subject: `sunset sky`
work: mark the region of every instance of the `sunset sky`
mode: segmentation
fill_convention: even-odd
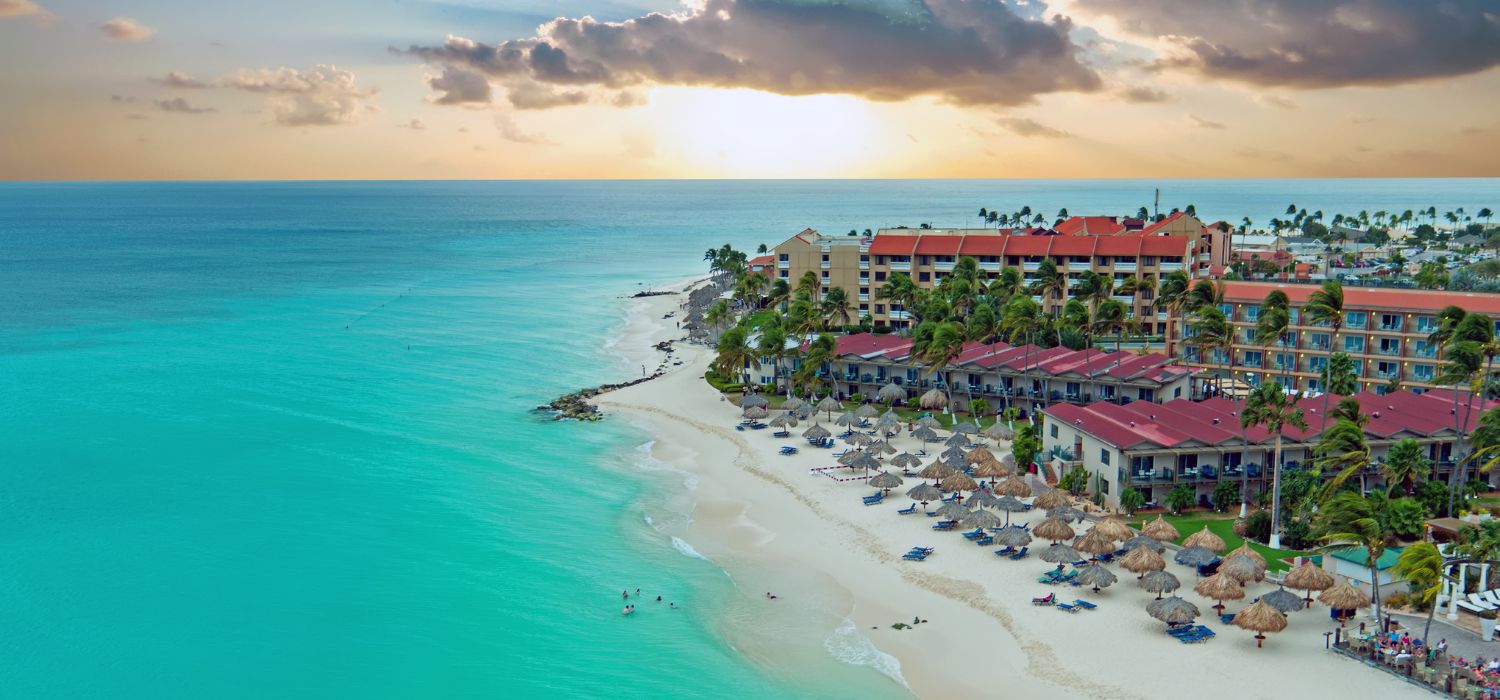
[[[483,178],[1497,176],[1500,170],[1500,7],[1494,0],[749,0],[316,0],[231,3],[152,0],[0,0],[0,179],[406,179]]]

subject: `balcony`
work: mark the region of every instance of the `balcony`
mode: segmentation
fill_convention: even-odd
[[[1197,257],[1197,261],[1201,263],[1206,263],[1211,262],[1211,254],[1206,252],[1202,253],[1199,253]]]
[[[858,301],[863,302],[868,302],[870,298],[870,294],[858,294]]]
[[[1001,263],[997,261],[992,262],[980,262],[979,266],[980,270],[998,272],[1002,269]]]
[[[1023,262],[1022,267],[1024,271],[1029,272],[1033,272],[1038,270],[1041,262],[1037,262]]]
[[[1399,370],[1389,370],[1387,371],[1377,371],[1375,374],[1376,378],[1386,380],[1390,380],[1399,378],[1400,374]]]
[[[1411,353],[1411,357],[1418,358],[1432,359],[1435,358],[1435,351],[1432,349],[1427,349],[1425,350],[1415,350]]]
[[[1138,268],[1137,263],[1131,262],[1115,262],[1112,269],[1116,272],[1135,272]]]
[[[1111,298],[1116,301],[1120,302],[1127,305],[1132,305],[1136,299],[1131,295],[1112,295]]]
[[[787,260],[779,260],[777,264],[778,269],[789,269],[791,263]]]
[[[1399,321],[1395,323],[1380,323],[1377,330],[1388,332],[1398,332],[1402,330],[1402,325]]]
[[[863,270],[869,270],[869,261],[860,261],[858,264],[858,269]]]
[[[1181,262],[1164,262],[1159,262],[1159,268],[1161,272],[1165,272],[1180,271],[1184,269],[1184,264]]]
[[[911,267],[911,263],[908,261],[894,261],[889,264],[890,269],[893,271],[910,271]]]
[[[888,314],[888,318],[895,320],[905,320],[910,318],[910,313],[905,310],[891,310]]]
[[[820,261],[820,269],[831,269],[831,261]]]
[[[1043,297],[1040,295],[1034,295],[1030,298],[1039,305],[1044,303]]]
[[[1311,341],[1308,346],[1308,350],[1329,351],[1331,347],[1331,343],[1327,341]]]
[[[1396,356],[1400,355],[1400,350],[1399,346],[1393,347],[1385,346],[1381,346],[1375,349],[1375,354],[1390,356]]]
[[[933,264],[934,270],[939,271],[951,271],[954,269],[955,263],[950,261],[940,261]]]
[[[1165,311],[1160,311],[1160,310],[1156,312],[1155,317],[1158,320],[1166,320],[1168,317],[1168,313]]]
[[[826,244],[821,246],[821,253],[828,253],[832,251],[832,246]]]
[[[1069,262],[1066,269],[1071,272],[1076,272],[1089,271],[1091,268],[1090,263],[1086,262]]]
[[[858,280],[861,285],[869,285],[869,277],[867,273],[861,273]]]

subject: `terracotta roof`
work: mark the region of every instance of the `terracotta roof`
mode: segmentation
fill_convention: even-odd
[[[751,266],[764,266],[771,265],[775,258],[770,254],[759,256],[749,259],[747,264]]]
[[[870,246],[869,253],[876,255],[911,255],[920,239],[920,236],[910,235],[894,235],[880,234],[875,236]]]
[[[1112,216],[1073,216],[1053,227],[1060,234],[1069,236],[1088,235],[1115,235],[1126,231],[1125,225]]]
[[[925,255],[957,255],[963,240],[968,236],[950,235],[923,235],[918,237],[915,253]]]
[[[836,341],[835,356],[855,355],[863,357],[874,356],[893,350],[903,350],[911,346],[911,339],[895,335],[879,335],[868,333],[861,333],[838,337]]]
[[[1436,312],[1449,305],[1457,305],[1469,311],[1500,317],[1500,294],[1344,286],[1345,308],[1351,310],[1378,310],[1424,312]],[[1271,289],[1279,289],[1285,292],[1293,305],[1305,304],[1312,293],[1320,289],[1320,285],[1290,285],[1260,282],[1231,281],[1225,283],[1225,301],[1244,303],[1259,303]]]
[[[1185,212],[1180,211],[1165,217],[1161,222],[1156,222],[1145,227],[1141,232],[1142,235],[1152,235],[1170,224],[1187,215]]]

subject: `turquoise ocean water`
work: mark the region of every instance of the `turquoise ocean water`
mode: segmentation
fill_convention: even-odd
[[[642,435],[617,422],[583,426],[539,421],[524,410],[564,391],[637,373],[610,355],[605,339],[621,326],[624,294],[700,271],[702,250],[723,242],[772,244],[808,225],[829,232],[899,224],[969,225],[979,207],[1120,211],[1146,204],[1158,185],[1168,206],[1194,203],[1206,217],[1265,221],[1292,203],[1323,211],[1500,206],[1497,181],[1257,181],[1245,181],[11,184],[0,185],[0,695],[8,697],[834,697],[900,697],[903,689],[873,669],[837,661],[816,638],[804,664],[791,668],[738,654],[728,631],[743,621],[733,577],[648,524],[685,497],[681,478],[643,468]],[[684,607],[680,614],[620,618],[619,590],[663,593]]]

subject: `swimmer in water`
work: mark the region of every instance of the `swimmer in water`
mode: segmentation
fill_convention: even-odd
[[[626,591],[622,591],[622,599],[628,599],[629,597],[629,593],[627,589]]]

